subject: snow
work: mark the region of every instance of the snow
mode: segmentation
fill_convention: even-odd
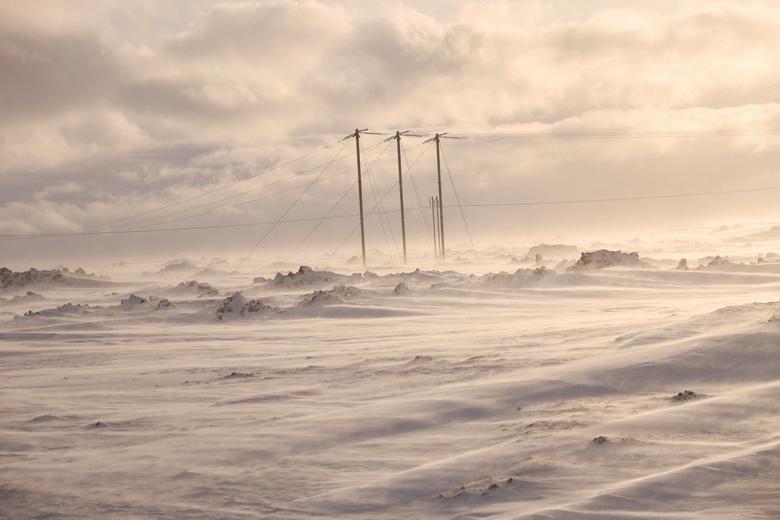
[[[626,243],[583,254],[573,270],[536,266],[504,272],[508,251],[479,251],[485,265],[388,268],[351,275],[348,264],[278,273],[228,263],[203,290],[187,270],[158,283],[129,261],[96,286],[46,281],[30,296],[17,282],[3,290],[0,323],[0,454],[0,516],[11,518],[324,518],[665,519],[774,518],[780,510],[776,484],[780,481],[780,264],[756,261],[757,251],[706,251],[669,247],[625,253]],[[680,259],[706,256],[703,268],[676,269]]]
[[[199,269],[200,268],[189,260],[176,260],[168,263],[162,267],[158,272],[162,274],[167,273],[172,273],[192,271]]]
[[[546,244],[542,243],[535,246],[530,247],[525,255],[532,257],[539,255],[544,259],[554,259],[558,260],[563,259],[574,258],[580,253],[580,249],[577,246],[564,244]]]
[[[38,302],[47,299],[42,295],[33,291],[27,291],[22,295],[15,295],[10,298],[6,298],[0,297],[0,305],[14,305],[24,303]]]

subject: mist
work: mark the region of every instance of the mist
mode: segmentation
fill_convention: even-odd
[[[0,518],[316,519],[711,519],[778,518],[780,287],[780,102],[780,5],[774,1],[463,0],[381,1],[265,0],[78,1],[0,2],[0,451]]]

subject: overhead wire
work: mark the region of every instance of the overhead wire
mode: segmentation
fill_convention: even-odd
[[[752,193],[774,191],[780,190],[780,186],[759,188],[709,191],[654,195],[600,198],[584,199],[571,199],[544,201],[531,201],[467,203],[462,205],[464,207],[510,207],[533,206],[564,205],[596,203],[619,202],[685,198],[705,196],[714,196],[719,195]]]
[[[359,223],[352,228],[352,229],[346,236],[332,252],[334,254],[339,251],[342,246],[346,243],[357,230],[359,227]],[[391,193],[393,189],[399,182],[395,181],[382,196],[380,200],[385,198]],[[377,203],[375,203],[374,207],[368,212],[364,215],[371,215],[376,213]],[[391,210],[391,212],[400,212],[400,208],[399,210]],[[354,214],[350,216],[357,216],[360,214]]]
[[[129,220],[136,219],[139,215],[154,213],[192,201],[229,188],[279,169],[311,156],[318,152],[335,147],[340,141],[336,141],[314,149],[306,153],[302,154],[282,163],[271,166],[260,171],[248,178],[238,180],[232,183],[220,186],[197,195],[164,205],[154,209],[130,216],[124,217],[93,225],[82,230],[87,230]]]
[[[497,142],[502,141],[531,141],[597,139],[641,139],[664,138],[729,137],[745,137],[780,136],[780,129],[730,130],[726,129],[716,130],[681,130],[647,131],[623,130],[618,129],[614,130],[594,131],[569,131],[498,133],[463,132],[441,136],[446,139],[465,139]]]
[[[358,184],[355,180],[349,187],[337,200],[325,214],[317,220],[315,225],[290,253],[286,256],[288,260],[295,254],[314,233],[324,221],[328,219],[334,211],[354,188]]]
[[[289,188],[266,194],[262,196],[236,203],[231,205],[219,206],[203,212],[190,215],[185,215],[171,219],[167,219],[166,222],[173,222],[210,215],[223,210],[237,208],[251,204],[283,194],[298,190],[300,188],[307,185],[310,182],[308,181]],[[353,172],[352,168],[328,175],[320,177],[314,184]],[[300,176],[298,175],[292,175],[263,186],[265,188],[291,178]],[[257,190],[249,190],[252,191],[259,191]]]
[[[336,208],[352,190],[357,183],[357,179],[331,207],[322,218],[319,219],[315,225],[303,239],[287,257],[289,259],[313,234],[319,227],[332,213]],[[383,156],[387,149],[387,146],[373,159],[368,167],[369,169]]]
[[[314,166],[264,185],[235,194],[202,204],[188,208],[186,208],[162,215],[138,221],[121,224],[119,228],[158,222],[162,220],[164,221],[174,216],[215,205],[225,201],[245,196],[250,193],[258,191],[288,179],[295,177],[301,177],[318,170],[330,163],[326,162]],[[208,211],[191,217],[207,215],[225,207],[218,207],[213,211]],[[238,203],[234,206],[225,206],[228,208],[238,206],[256,201],[252,200]],[[352,154],[339,157],[336,162],[349,158]],[[171,221],[183,220],[190,217],[185,215],[180,218],[176,218]],[[262,200],[267,197],[261,197],[257,200]],[[374,145],[371,148],[378,146]]]
[[[466,203],[461,205],[465,208],[474,207],[514,207],[617,202],[668,199],[753,193],[775,191],[780,191],[780,186],[760,188],[712,191],[640,196],[585,199],[575,199],[544,201],[533,201]],[[314,222],[323,217],[307,217],[292,219],[278,219],[274,221],[264,221],[169,228],[97,231],[87,232],[82,231],[41,233],[13,234],[0,234],[0,239],[26,239],[113,235],[137,234],[142,233],[222,229],[248,227],[265,225],[307,222]],[[331,215],[325,220],[357,217],[359,213]],[[382,196],[383,200],[397,184],[396,181]],[[365,215],[376,214],[376,206]],[[385,212],[392,213],[401,211],[392,209]],[[451,204],[443,207],[453,207]]]
[[[312,182],[308,184],[304,190],[299,195],[287,208],[281,215],[273,225],[271,225],[264,235],[256,242],[247,254],[240,260],[239,265],[243,264],[243,263],[270,234],[287,215],[295,206],[321,176],[335,161],[347,145],[346,141],[336,153],[331,160],[318,174]]]
[[[441,153],[445,166],[456,200],[457,206],[461,215],[465,230],[473,251],[475,255],[478,255],[468,224],[455,183],[449,166],[444,148],[444,146],[440,146]]]
[[[388,228],[393,239],[393,243],[395,243],[395,239],[388,220],[386,229],[385,223],[387,219],[383,212],[383,208],[381,201],[378,197],[378,191],[373,176],[372,176],[370,167],[364,167],[365,174],[369,181],[369,185],[371,188],[372,193],[378,209],[378,217],[389,255],[392,263],[393,259],[392,247],[388,235]],[[389,141],[383,150],[382,155],[392,145]]]
[[[422,207],[423,207],[422,200],[419,191],[412,169],[425,153],[432,147],[426,146],[417,157],[414,162],[410,165],[406,151],[402,144],[402,152],[406,166],[406,174],[411,181],[418,205],[418,214],[422,220],[426,235],[429,240],[432,240],[431,232],[428,226],[428,220]],[[424,143],[420,143],[417,147]]]

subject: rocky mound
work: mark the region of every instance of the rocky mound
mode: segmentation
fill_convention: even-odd
[[[67,284],[84,286],[89,285],[102,285],[110,283],[105,278],[94,273],[87,273],[83,268],[78,268],[72,271],[66,267],[54,269],[42,270],[31,268],[27,271],[15,272],[8,268],[4,267],[0,267],[0,289],[8,290],[21,289],[30,286],[63,285]]]
[[[548,278],[557,274],[555,271],[549,270],[542,266],[532,269],[522,268],[518,269],[513,273],[502,272],[496,273],[488,273],[476,279],[476,285],[497,286],[499,287],[504,286],[515,285],[519,283],[533,282]]]
[[[30,310],[24,314],[24,317],[53,317],[71,314],[77,314],[85,312],[90,309],[90,306],[86,304],[79,304],[67,303],[56,308],[50,309],[46,309],[39,311],[34,311]]]
[[[218,319],[222,320],[225,315],[243,316],[248,313],[262,313],[279,310],[274,307],[270,306],[259,300],[247,300],[241,292],[237,292],[232,295],[224,299],[216,311]]]
[[[318,290],[303,296],[299,304],[301,306],[312,306],[330,304],[337,304],[344,303],[344,299],[353,297],[360,294],[360,290],[351,286],[338,285],[329,290]]]
[[[740,267],[744,267],[744,264],[738,263],[732,261],[727,257],[722,257],[718,255],[708,260],[706,264],[700,266],[696,269],[701,270],[730,270],[739,269]]]
[[[192,280],[180,283],[174,288],[174,292],[183,293],[195,293],[198,297],[218,296],[219,292],[218,290],[209,284],[204,282],[199,282],[195,280]]]
[[[0,288],[5,289],[19,289],[30,285],[47,284],[65,284],[66,278],[62,271],[57,269],[53,270],[39,270],[34,268],[21,272],[16,272],[4,267],[0,267]]]
[[[132,307],[137,305],[141,305],[147,303],[147,299],[140,297],[134,294],[130,294],[127,298],[120,300],[120,306],[125,307]]]
[[[619,251],[612,251],[604,249],[591,252],[582,252],[579,260],[567,270],[572,271],[596,270],[614,267],[621,267],[638,268],[649,267],[645,263],[641,261],[637,252],[630,253]]]
[[[25,295],[16,295],[8,299],[0,297],[0,305],[14,305],[45,300],[46,298],[42,295],[32,291],[26,291]]]
[[[194,271],[200,269],[198,266],[188,260],[178,260],[169,262],[162,267],[158,272],[162,274],[180,273],[186,271]]]
[[[297,287],[316,284],[330,283],[345,279],[345,275],[327,271],[317,271],[308,266],[300,266],[299,270],[295,272],[288,272],[287,274],[277,273],[273,280],[267,284],[274,287]]]

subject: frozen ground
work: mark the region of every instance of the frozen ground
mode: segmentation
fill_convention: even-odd
[[[575,266],[573,257],[538,270],[519,254],[512,261],[492,251],[493,267],[452,263],[446,271],[348,276],[356,267],[327,268],[274,279],[275,270],[234,272],[235,264],[179,265],[163,270],[124,265],[102,271],[112,280],[66,274],[65,280],[16,283],[0,293],[0,518],[149,518],[294,519],[303,518],[618,519],[735,519],[780,518],[780,262],[730,261],[688,258],[691,270],[675,270],[679,257],[666,249],[666,259],[596,255],[628,260],[606,270]]]

